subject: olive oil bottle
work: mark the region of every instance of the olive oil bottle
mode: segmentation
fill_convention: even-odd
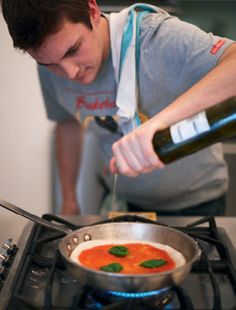
[[[167,164],[198,151],[213,144],[229,138],[236,137],[236,96],[217,105],[207,109],[189,118],[179,122],[164,130],[155,133],[153,139],[153,146],[155,151],[163,163]]]

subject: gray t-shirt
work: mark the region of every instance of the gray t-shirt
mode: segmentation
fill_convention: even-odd
[[[150,118],[160,111],[199,80],[216,65],[219,58],[232,41],[227,39],[218,37],[204,32],[197,27],[182,21],[166,13],[161,12],[148,14],[144,17],[140,27],[139,93],[140,97],[139,110]],[[136,178],[120,176],[117,187],[118,194],[130,202],[147,210],[175,210],[192,206],[217,198],[226,192],[228,183],[227,170],[222,153],[221,145],[217,144],[168,165],[162,170],[157,170],[151,173],[142,175]],[[116,105],[116,85],[111,56],[103,64],[95,81],[89,85],[83,85],[56,76],[48,71],[46,67],[39,66],[39,75],[46,106],[48,118],[56,121],[60,121],[73,116],[90,127],[98,138],[105,165],[109,167],[109,161],[112,155],[111,147],[114,141],[121,137],[119,127],[116,133],[103,127],[94,121],[94,117],[114,116],[117,110]],[[113,176],[108,174],[104,178],[108,186],[112,188]]]

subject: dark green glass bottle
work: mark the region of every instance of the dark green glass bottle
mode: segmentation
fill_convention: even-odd
[[[198,151],[215,143],[231,138],[236,137],[236,97],[234,97],[195,115],[192,117],[177,123],[170,127],[162,131],[154,133],[153,142],[154,149],[163,163],[167,164]]]

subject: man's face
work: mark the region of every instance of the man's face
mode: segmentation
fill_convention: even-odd
[[[57,75],[68,78],[68,79],[77,81],[82,84],[88,84],[94,81],[101,66],[103,60],[108,56],[109,50],[109,40],[107,20],[101,18],[99,23],[94,23],[92,20],[93,29],[91,30],[81,23],[72,23],[68,21],[64,22],[61,28],[57,33],[50,35],[36,51],[28,50],[27,51],[38,63],[46,66]]]

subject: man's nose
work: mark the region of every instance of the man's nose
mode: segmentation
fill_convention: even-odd
[[[78,74],[80,70],[80,67],[76,64],[69,61],[65,61],[62,63],[62,67],[65,74],[68,79],[72,80],[76,79],[76,77]]]

